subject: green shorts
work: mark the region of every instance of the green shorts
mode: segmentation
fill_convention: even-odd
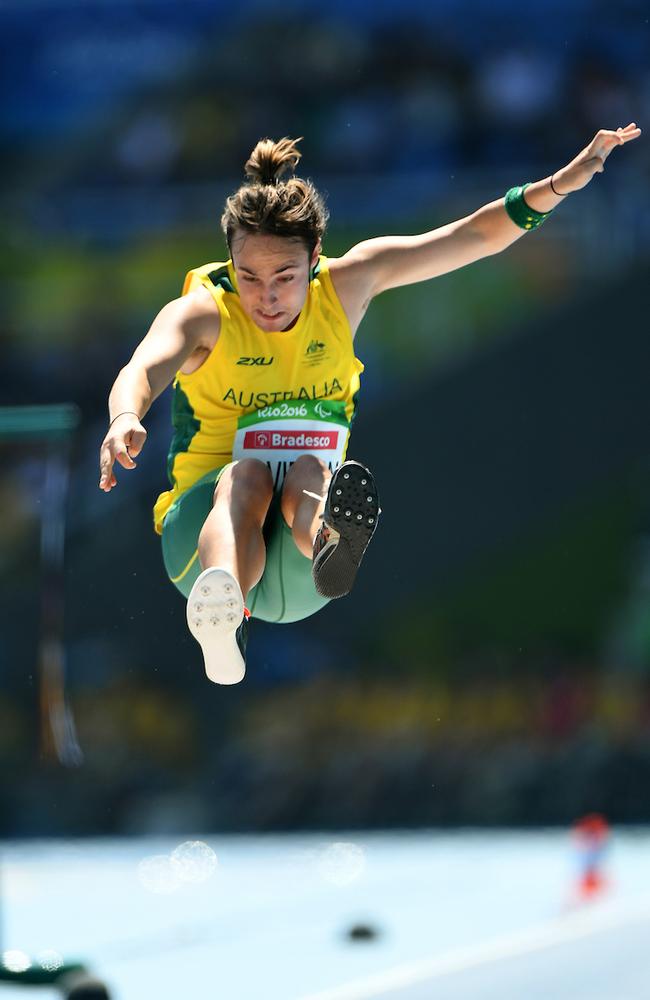
[[[262,580],[249,592],[246,602],[253,618],[275,623],[290,623],[309,617],[327,604],[329,600],[320,596],[315,589],[311,572],[311,560],[305,557],[296,546],[290,529],[282,516],[279,497],[276,493],[269,509],[263,530],[266,547],[266,562]],[[200,531],[212,507],[214,489],[221,474],[228,465],[209,472],[177,499],[165,516],[162,533],[162,551],[165,568],[170,579],[186,598],[190,591],[201,570],[197,547]]]

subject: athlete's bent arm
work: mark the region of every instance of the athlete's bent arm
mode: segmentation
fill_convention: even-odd
[[[198,290],[165,305],[127,364],[120,370],[109,395],[109,428],[100,449],[100,488],[106,493],[116,485],[114,463],[118,462],[125,470],[136,467],[134,459],[141,451],[146,439],[146,431],[140,422],[155,399],[162,393],[191,354],[203,346],[214,346],[219,335],[219,313],[209,293]]]
[[[433,278],[503,250],[523,235],[527,231],[514,223],[505,208],[505,200],[501,198],[482,207],[469,216],[421,235],[385,237],[367,240],[355,246],[344,256],[330,264],[335,286],[344,307],[352,316],[373,297],[385,290]],[[528,185],[525,192],[525,203],[536,213],[548,213],[560,203],[565,196],[585,186],[596,172],[603,172],[605,159],[614,148],[638,137],[642,131],[632,123],[625,128],[599,131],[591,142],[569,163],[551,176]]]

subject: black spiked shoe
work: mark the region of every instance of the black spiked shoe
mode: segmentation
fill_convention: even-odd
[[[353,459],[343,463],[334,473],[330,482],[322,518],[323,522],[314,540],[312,572],[317,592],[323,597],[336,598],[347,595],[352,588],[360,563],[377,526],[380,510],[378,493],[373,476],[365,466]]]

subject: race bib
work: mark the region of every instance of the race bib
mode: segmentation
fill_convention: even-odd
[[[315,455],[328,465],[332,472],[342,462],[349,433],[349,424],[345,414],[345,405],[344,401],[306,400],[296,400],[292,399],[265,407],[239,419],[233,447],[233,459],[255,458],[266,463],[273,476],[275,490],[281,488],[287,471],[298,457],[305,454]]]

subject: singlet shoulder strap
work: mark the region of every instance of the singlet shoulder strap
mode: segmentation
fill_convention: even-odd
[[[224,292],[238,294],[238,290],[232,280],[229,268],[229,262],[211,262],[192,269],[187,272],[182,291],[183,296],[200,284],[213,292],[220,289]]]
[[[215,288],[222,288],[226,291],[237,295],[236,290],[230,278],[228,267],[226,264],[210,272],[206,275]]]

